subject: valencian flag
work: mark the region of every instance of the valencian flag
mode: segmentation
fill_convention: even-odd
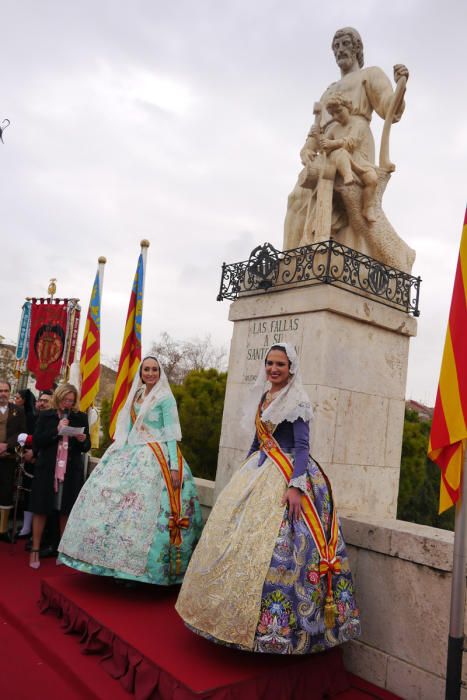
[[[99,270],[96,275],[91,295],[85,327],[80,360],[81,386],[80,411],[86,412],[93,404],[99,390],[100,370],[100,301]]]
[[[456,503],[459,499],[462,473],[467,436],[467,210],[466,210],[452,298],[437,395],[430,436],[428,455],[441,469],[440,503],[439,508],[440,513]]]
[[[139,258],[130,298],[117,376],[111,412],[109,432],[110,436],[114,436],[118,414],[123,406],[130,389],[133,380],[141,359],[141,328],[142,318],[144,265],[142,252]]]

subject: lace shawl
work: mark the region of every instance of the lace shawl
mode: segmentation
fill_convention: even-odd
[[[275,398],[263,412],[262,419],[271,423],[275,426],[284,421],[288,421],[292,423],[300,417],[307,422],[311,420],[313,413],[310,401],[302,383],[298,357],[293,346],[287,343],[273,343],[283,349],[291,363],[289,380],[286,386],[278,392]],[[262,396],[271,386],[266,376],[265,364],[262,363],[258,376],[250,392],[243,415],[242,422],[243,427],[251,434],[254,429],[256,412]]]

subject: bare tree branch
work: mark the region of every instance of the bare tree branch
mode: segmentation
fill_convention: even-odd
[[[174,384],[181,384],[188,373],[193,370],[208,369],[212,368],[221,371],[226,371],[227,348],[213,345],[211,338],[208,334],[202,339],[196,338],[186,341],[174,340],[167,332],[163,332],[158,340],[152,344],[151,351],[159,357],[170,382]]]

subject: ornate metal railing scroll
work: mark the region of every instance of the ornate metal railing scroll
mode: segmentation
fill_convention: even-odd
[[[370,298],[380,303],[400,309],[414,316],[419,316],[419,298],[421,279],[386,265],[366,255],[340,244],[333,240],[326,241],[282,252],[276,250],[271,244],[267,243],[254,249],[248,261],[229,264],[223,264],[221,282],[217,300],[229,299],[234,301],[240,294],[271,289],[282,289],[297,285],[304,286],[320,284],[331,284],[346,288],[353,293]]]

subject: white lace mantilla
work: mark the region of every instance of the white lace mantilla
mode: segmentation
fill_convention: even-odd
[[[163,367],[157,357],[150,355],[144,357],[141,364],[149,357],[157,361],[160,369],[160,379],[150,392],[145,396],[145,386],[142,382],[139,375],[139,367],[126,401],[118,416],[115,437],[115,444],[120,446],[126,442],[131,445],[145,444],[149,442],[167,442],[171,440],[181,441],[181,430],[176,403]],[[164,418],[163,423],[157,423],[152,420],[156,406],[164,402]],[[142,399],[137,412],[137,418],[132,426],[131,420],[131,410],[134,400]],[[171,401],[163,401],[170,397]]]
[[[313,413],[311,403],[302,383],[299,365],[299,360],[294,348],[289,343],[275,343],[274,346],[282,347],[290,362],[290,377],[286,386],[278,392],[274,399],[265,410],[262,415],[262,419],[276,425],[284,421],[288,421],[292,423],[300,417],[307,423],[312,419]],[[265,366],[264,362],[261,367],[257,378],[252,388],[245,407],[242,419],[242,424],[245,430],[251,433],[254,428],[256,412],[261,398],[265,392],[271,388],[271,384],[267,379]]]

